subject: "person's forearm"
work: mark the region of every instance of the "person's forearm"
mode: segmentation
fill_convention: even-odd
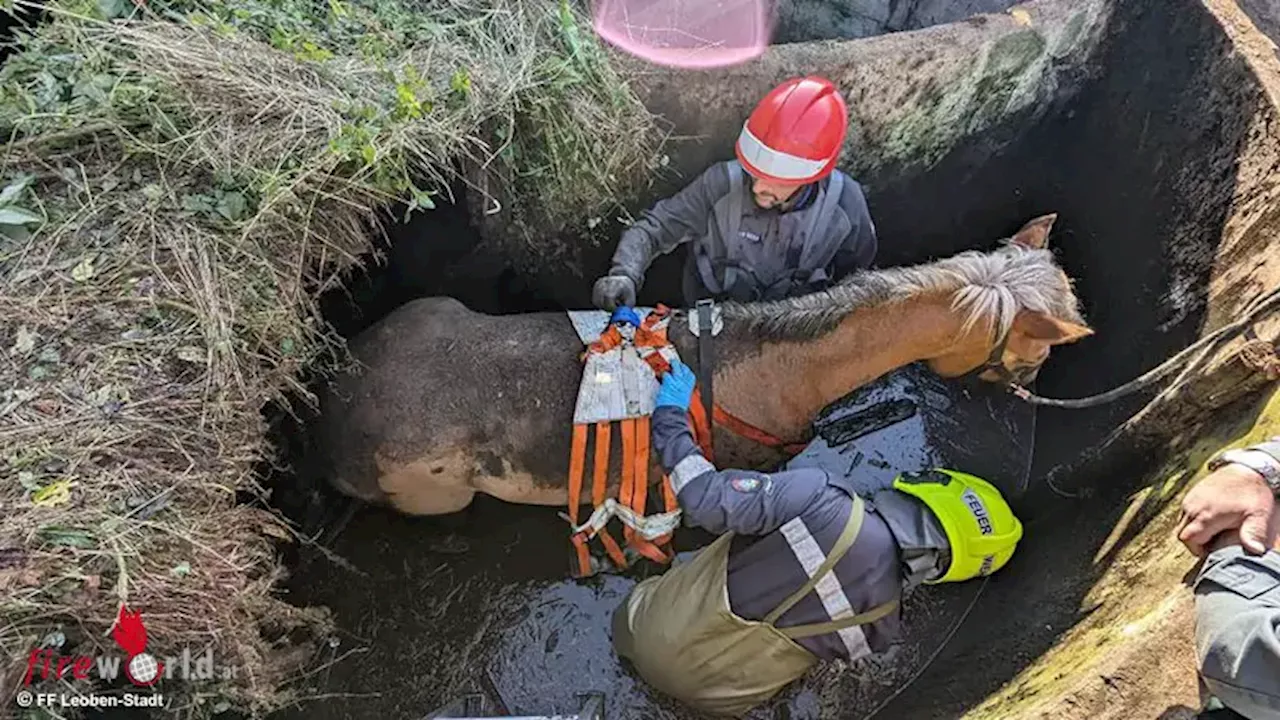
[[[647,270],[658,255],[669,253],[696,234],[705,230],[712,210],[712,195],[718,186],[719,173],[714,168],[704,173],[675,195],[661,200],[642,214],[623,234],[614,255],[610,273],[628,275],[639,288]]]
[[[642,285],[646,272],[657,254],[656,245],[651,236],[652,223],[635,223],[623,233],[613,256],[609,274],[629,277],[635,284],[637,289]]]
[[[705,458],[695,442],[684,409],[672,406],[658,406],[651,419],[653,445],[670,477],[686,522],[714,533],[731,532],[756,535],[770,532],[813,506],[827,484],[826,473],[813,467],[771,475],[740,469],[719,470]]]
[[[664,469],[671,477],[673,488],[677,493],[692,480],[702,473],[714,471],[714,466],[706,460],[696,442],[689,426],[686,411],[676,406],[658,406],[651,418],[652,446],[658,454]]]

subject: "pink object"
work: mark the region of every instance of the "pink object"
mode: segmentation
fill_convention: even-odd
[[[593,22],[595,30],[603,39],[624,51],[656,64],[685,68],[710,68],[739,64],[760,56],[768,45],[771,31],[768,0],[594,0]]]

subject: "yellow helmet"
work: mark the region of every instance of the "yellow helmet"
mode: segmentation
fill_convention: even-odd
[[[940,468],[919,473],[904,473],[895,479],[893,488],[918,498],[937,516],[949,541],[951,559],[949,567],[942,577],[929,583],[957,582],[988,575],[1003,567],[1013,555],[1016,545],[1022,536],[1022,525],[996,488],[980,478],[956,471]]]

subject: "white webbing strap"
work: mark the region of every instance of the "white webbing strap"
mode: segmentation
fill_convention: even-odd
[[[618,517],[626,526],[630,527],[647,540],[651,541],[673,532],[680,524],[681,510],[677,509],[673,511],[644,516],[638,514],[631,508],[623,505],[613,498],[607,498],[602,505],[597,506],[590,517],[582,525],[574,526],[566,513],[558,514],[572,526],[571,534],[575,535],[588,530],[588,535],[593,536],[599,533],[613,517]]]

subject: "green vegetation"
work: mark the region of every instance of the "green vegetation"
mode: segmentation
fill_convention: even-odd
[[[273,594],[282,572],[273,543],[296,538],[287,522],[237,501],[237,492],[257,492],[254,463],[272,456],[260,410],[266,401],[308,396],[297,380],[300,369],[329,365],[342,346],[315,309],[317,294],[336,285],[370,248],[378,211],[399,200],[411,211],[430,211],[462,170],[498,160],[512,170],[517,209],[572,224],[607,211],[617,193],[613,181],[655,152],[652,119],[616,76],[576,9],[552,0],[361,0],[230,0],[205,3],[158,0],[53,0],[47,19],[0,71],[0,126],[6,141],[0,173],[0,354],[0,620],[0,646],[11,661],[0,676],[21,678],[30,648],[44,644],[64,654],[119,654],[107,633],[122,601],[143,612],[154,651],[161,656],[213,647],[219,663],[237,668],[235,679],[171,684],[164,692],[184,716],[201,717],[232,707],[261,714],[291,699],[290,691],[328,631],[324,612],[291,607]]]

